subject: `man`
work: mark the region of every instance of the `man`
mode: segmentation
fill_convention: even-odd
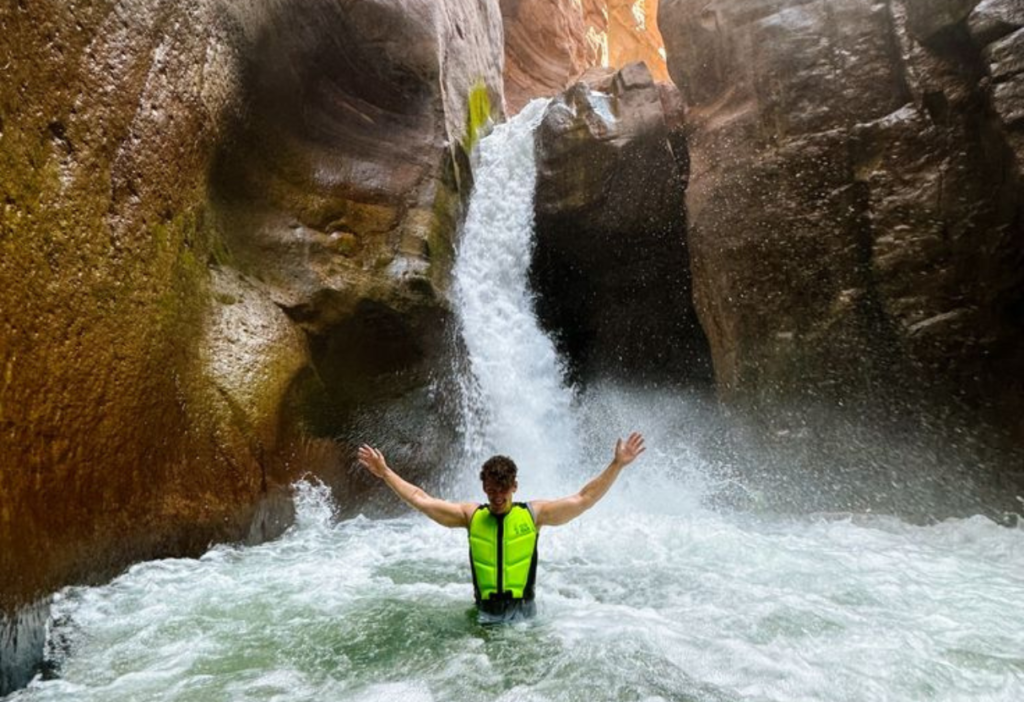
[[[388,467],[382,452],[364,444],[358,451],[359,462],[370,472],[381,479],[403,500],[439,524],[451,528],[461,527],[469,530],[471,568],[480,623],[518,622],[535,614],[534,587],[537,559],[536,543],[540,527],[566,524],[591,507],[605,495],[623,468],[637,458],[645,449],[642,435],[634,431],[624,443],[620,438],[616,443],[613,459],[603,472],[586,484],[577,494],[554,500],[535,500],[529,503],[515,503],[512,498],[517,489],[517,468],[512,460],[504,456],[494,456],[484,463],[480,475],[487,503],[455,503],[432,497],[420,488],[404,480]]]

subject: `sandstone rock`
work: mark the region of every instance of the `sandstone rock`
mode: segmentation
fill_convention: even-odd
[[[468,153],[490,118],[501,118],[501,25],[497,0],[276,3],[208,0],[181,6],[147,0],[10,3],[0,6],[0,280],[6,293],[0,338],[0,608],[8,614],[67,583],[100,581],[138,559],[199,554],[213,541],[267,539],[287,524],[287,500],[278,489],[296,479],[299,460],[312,455],[341,466],[338,450],[305,437],[302,431],[331,412],[302,414],[310,381],[321,371],[344,385],[366,366],[340,371],[322,354],[362,342],[379,344],[361,352],[389,399],[409,405],[430,395],[430,341],[442,337],[452,233],[470,178]],[[333,388],[348,403],[343,421],[356,420],[367,386]],[[386,434],[386,416],[378,403],[374,429]],[[424,416],[443,403],[415,405]],[[0,668],[11,660],[4,640]]]
[[[297,7],[256,4],[245,26],[245,82],[242,95],[249,109],[218,157],[213,183],[220,216],[234,262],[266,283],[276,300],[311,333],[322,334],[348,316],[361,299],[375,299],[398,309],[442,304],[452,250],[447,237],[453,229],[461,198],[468,194],[466,154],[487,120],[499,117],[502,100],[500,20],[496,3],[378,0],[341,3],[324,1]]]
[[[178,9],[142,1],[126,3],[41,3],[5,5],[0,14],[1,201],[0,274],[6,297],[0,340],[4,381],[0,389],[4,449],[0,464],[0,570],[13,576],[1,579],[0,600],[9,607],[68,582],[115,571],[134,558],[192,548],[248,527],[246,511],[259,496],[259,473],[237,480],[215,469],[194,480],[191,455],[212,460],[217,449],[204,438],[187,436],[188,382],[206,304],[207,258],[217,239],[204,213],[205,177],[224,114],[232,110],[237,78],[225,29],[209,2]]]
[[[339,2],[325,0],[301,6],[255,4],[243,27],[246,82],[241,95],[250,110],[236,123],[217,160],[211,185],[232,263],[265,286],[274,301],[310,335],[314,374],[292,388],[290,402],[303,423],[322,436],[345,437],[354,425],[365,431],[364,404],[410,402],[419,407],[436,370],[447,365],[448,283],[456,222],[471,185],[468,154],[491,120],[502,118],[501,25],[498,2],[366,0]],[[407,465],[412,477],[439,463],[448,439],[420,445],[416,460]],[[434,428],[454,432],[434,411]]]
[[[594,33],[588,34],[588,22],[584,19],[583,8],[574,0],[501,0],[505,40],[505,95],[509,111],[514,114],[533,98],[554,95],[589,68],[600,63],[602,47],[598,44]],[[603,14],[591,7],[589,17],[603,19]]]
[[[538,315],[558,339],[580,379],[609,374],[638,379],[658,377],[679,380],[699,380],[707,376],[707,353],[690,304],[683,198],[687,158],[681,138],[682,108],[675,91],[656,85],[644,64],[633,64],[589,87],[579,83],[551,103],[537,132],[538,167],[536,205],[537,244],[531,276],[538,295]],[[662,315],[665,309],[677,310],[676,314]]]
[[[646,63],[656,82],[663,82],[669,79],[665,59],[662,39],[657,27],[658,0],[610,0],[607,4],[607,25],[608,65],[617,68],[636,62]]]
[[[1021,274],[1013,260],[1021,260],[1021,232],[1013,227],[1017,193],[1000,182],[1002,176],[989,171],[1002,160],[1001,170],[1010,164],[987,150],[992,148],[970,122],[952,121],[948,128],[935,125],[924,113],[909,106],[895,114],[857,129],[857,144],[863,151],[853,153],[857,179],[867,186],[867,209],[872,235],[870,272],[887,322],[892,325],[903,356],[927,379],[955,378],[958,391],[985,403],[998,399],[1020,360],[1014,349],[1024,338],[1006,302],[1020,290]]]
[[[234,271],[214,269],[211,273],[211,303],[205,317],[199,351],[200,366],[193,395],[207,395],[201,406],[216,414],[196,423],[217,426],[221,445],[231,447],[230,454],[237,456],[249,456],[253,463],[262,467],[272,448],[278,445],[282,418],[279,414],[295,377],[309,365],[310,359],[306,337],[264,291]]]
[[[1017,120],[1014,83],[995,74],[1017,75],[1015,35],[1006,36],[985,50],[992,69],[992,104],[1003,120],[1002,126],[989,118],[982,65],[962,21],[975,3],[948,3],[924,25],[923,3],[878,3],[856,0],[758,2],[662,0],[659,17],[672,75],[686,100],[692,175],[687,197],[691,226],[689,238],[697,306],[712,349],[719,390],[735,403],[791,396],[841,403],[858,396],[928,396],[927,403],[961,405],[973,423],[1024,437],[1017,383],[1006,379],[1022,377],[1020,312],[1024,291],[1019,260],[1024,247],[1019,172],[1012,155]]]
[[[501,0],[505,31],[505,85],[509,111],[514,114],[533,98],[554,96],[577,80],[589,69],[602,66],[617,69],[638,61],[646,63],[657,81],[665,81],[668,77],[660,35],[656,26],[657,0],[576,0]]]

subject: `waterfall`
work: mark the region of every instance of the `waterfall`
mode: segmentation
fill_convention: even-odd
[[[563,385],[563,369],[551,340],[538,326],[527,278],[533,249],[533,203],[535,188],[534,130],[542,118],[547,100],[535,100],[508,122],[500,125],[480,143],[474,188],[462,234],[454,274],[456,307],[472,375],[463,381],[468,462],[475,465],[495,452],[510,455],[520,466],[523,492],[556,489],[559,467],[568,465],[577,454],[577,432],[572,414],[572,391]]]

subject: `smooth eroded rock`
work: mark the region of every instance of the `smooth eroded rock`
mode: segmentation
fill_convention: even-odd
[[[500,13],[496,0],[274,3],[210,0],[179,6],[145,0],[8,3],[0,7],[0,280],[6,293],[0,340],[0,609],[10,612],[66,584],[102,581],[138,559],[201,554],[214,541],[252,542],[279,534],[289,520],[288,484],[312,468],[350,468],[339,434],[388,436],[390,427],[432,421],[438,434],[446,430],[432,382],[443,359],[448,277],[456,222],[471,181],[468,153],[502,107]],[[392,422],[389,401],[416,416]],[[420,460],[430,463],[430,446],[420,446]]]
[[[516,113],[533,98],[554,95],[589,68],[600,63],[602,48],[601,35],[587,20],[592,18],[603,22],[604,16],[600,10],[586,17],[583,6],[572,0],[501,0],[505,48],[505,95],[510,113]]]

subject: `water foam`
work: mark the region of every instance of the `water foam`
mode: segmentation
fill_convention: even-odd
[[[563,369],[552,342],[538,326],[527,278],[533,247],[533,200],[535,188],[535,160],[532,133],[543,115],[547,100],[533,101],[512,120],[497,127],[480,145],[472,199],[461,236],[454,276],[456,305],[473,377],[464,387],[468,396],[467,433],[471,450],[467,460],[473,464],[494,453],[511,454],[521,465],[530,467],[519,480],[524,491],[543,492],[557,488],[551,480],[576,458],[576,430],[571,409],[573,393],[562,384]]]

